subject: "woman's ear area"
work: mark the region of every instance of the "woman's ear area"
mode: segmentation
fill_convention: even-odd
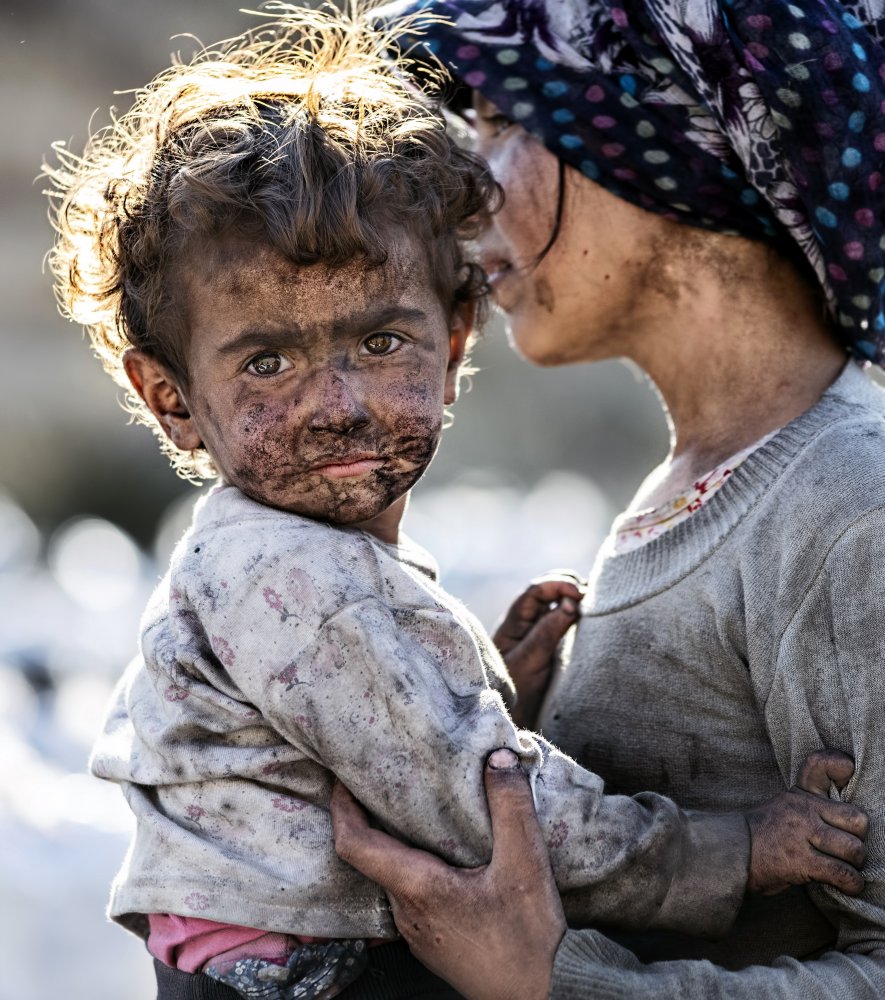
[[[170,441],[181,451],[192,451],[203,446],[201,437],[194,424],[186,401],[173,376],[165,365],[147,353],[137,348],[129,348],[124,354],[122,360],[124,369],[134,390],[149,409]]]
[[[444,403],[448,406],[457,400],[458,396],[460,369],[465,357],[468,343],[473,332],[477,309],[475,301],[456,303],[452,313],[449,330],[449,358],[445,381]]]

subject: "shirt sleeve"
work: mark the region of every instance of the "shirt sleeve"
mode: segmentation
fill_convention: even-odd
[[[483,760],[492,749],[506,746],[517,752],[530,776],[556,875],[573,920],[601,921],[627,927],[664,927],[715,936],[727,930],[744,895],[750,838],[742,815],[714,816],[684,813],[671,801],[654,794],[605,797],[602,782],[539,737],[514,728],[499,694],[489,688],[477,641],[452,610],[435,605],[394,607],[376,594],[340,592],[334,610],[313,621],[310,609],[330,606],[325,582],[297,580],[277,562],[265,559],[260,580],[227,591],[200,611],[207,634],[232,679],[283,738],[336,774],[389,830],[460,865],[478,865],[491,857],[491,830],[482,782]]]
[[[725,970],[705,960],[660,962],[644,965],[633,954],[596,931],[567,931],[556,954],[550,992],[551,1000],[687,1000],[707,1000],[726,997],[732,1000],[792,1000],[814,998],[838,998],[842,1000],[878,1000],[882,997],[883,961],[881,955],[831,952],[812,962],[803,963],[791,958],[779,958],[769,966],[754,966],[738,971]]]
[[[843,750],[855,759],[855,774],[840,796],[866,810],[871,817],[864,893],[855,899],[826,886],[811,886],[812,897],[837,930],[836,948],[807,963],[783,957],[770,965],[729,972],[703,961],[676,961],[641,965],[633,955],[595,932],[567,934],[556,957],[551,995],[558,1000],[574,997],[637,998],[676,998],[694,1000],[716,996],[752,1000],[760,997],[811,1000],[871,1000],[885,996],[885,829],[881,821],[885,805],[885,612],[885,511],[872,511],[856,521],[832,544],[780,641],[773,683],[764,704],[767,731],[787,784],[793,784],[804,756],[821,747]]]

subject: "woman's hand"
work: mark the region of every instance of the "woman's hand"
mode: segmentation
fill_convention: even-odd
[[[497,749],[487,760],[484,776],[494,840],[491,864],[475,869],[455,869],[429,853],[411,848],[369,825],[366,813],[340,782],[334,788],[331,806],[336,850],[342,858],[382,886],[388,894],[396,924],[415,956],[470,1000],[543,1000],[548,996],[554,957],[567,927],[528,784],[514,753]],[[863,863],[863,841],[869,824],[860,809],[826,799],[831,781],[842,786],[853,773],[853,763],[845,754],[824,751],[810,755],[802,765],[796,787],[746,814],[753,834],[750,888],[758,892],[774,892],[789,885],[818,879],[856,895],[864,881],[856,868]]]
[[[526,777],[511,750],[494,750],[486,764],[484,777],[494,840],[493,857],[488,865],[473,869],[452,868],[431,854],[411,848],[369,825],[365,812],[342,784],[335,784],[331,806],[336,851],[345,861],[382,886],[389,896],[395,923],[416,957],[470,1000],[547,1000],[554,956],[567,927]]]
[[[503,658],[517,690],[517,702],[511,714],[515,723],[522,728],[533,728],[550,679],[554,655],[561,639],[578,618],[580,601],[583,595],[583,586],[578,576],[567,571],[555,571],[533,581],[513,603],[493,636],[493,640]]]
[[[809,755],[801,766],[796,787],[776,796],[766,803],[745,812],[751,831],[751,857],[747,891],[767,895],[775,894],[793,885],[815,881],[831,885],[849,895],[858,896],[866,885],[861,871],[866,859],[865,839],[869,828],[868,816],[856,806],[828,799],[831,782],[841,789],[848,781],[854,772],[854,763],[847,755],[833,751],[820,751]]]

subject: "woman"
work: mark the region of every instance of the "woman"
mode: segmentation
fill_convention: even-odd
[[[877,671],[885,650],[885,401],[856,363],[885,361],[885,192],[881,167],[885,150],[885,3],[824,0],[623,0],[616,2],[447,0],[428,8],[451,19],[428,23],[424,43],[472,90],[478,146],[506,191],[505,204],[482,239],[482,257],[517,350],[540,366],[626,357],[645,369],[660,393],[672,429],[672,450],[615,524],[593,571],[580,625],[538,721],[544,734],[622,793],[652,788],[688,807],[731,810],[792,783],[804,753],[822,744],[851,753],[858,767],[845,796],[880,816],[885,796],[885,695]],[[639,979],[631,953],[592,933],[566,935],[556,955],[553,996],[885,996],[885,831],[870,832],[867,889],[858,901],[822,888],[747,903],[731,933],[716,945],[661,933],[620,938],[647,966]],[[394,887],[411,891],[402,866]]]

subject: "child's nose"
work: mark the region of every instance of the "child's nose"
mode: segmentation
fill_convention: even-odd
[[[353,386],[340,373],[329,373],[328,377],[314,380],[312,406],[308,422],[308,429],[316,433],[328,432],[345,435],[369,424],[369,414]]]

